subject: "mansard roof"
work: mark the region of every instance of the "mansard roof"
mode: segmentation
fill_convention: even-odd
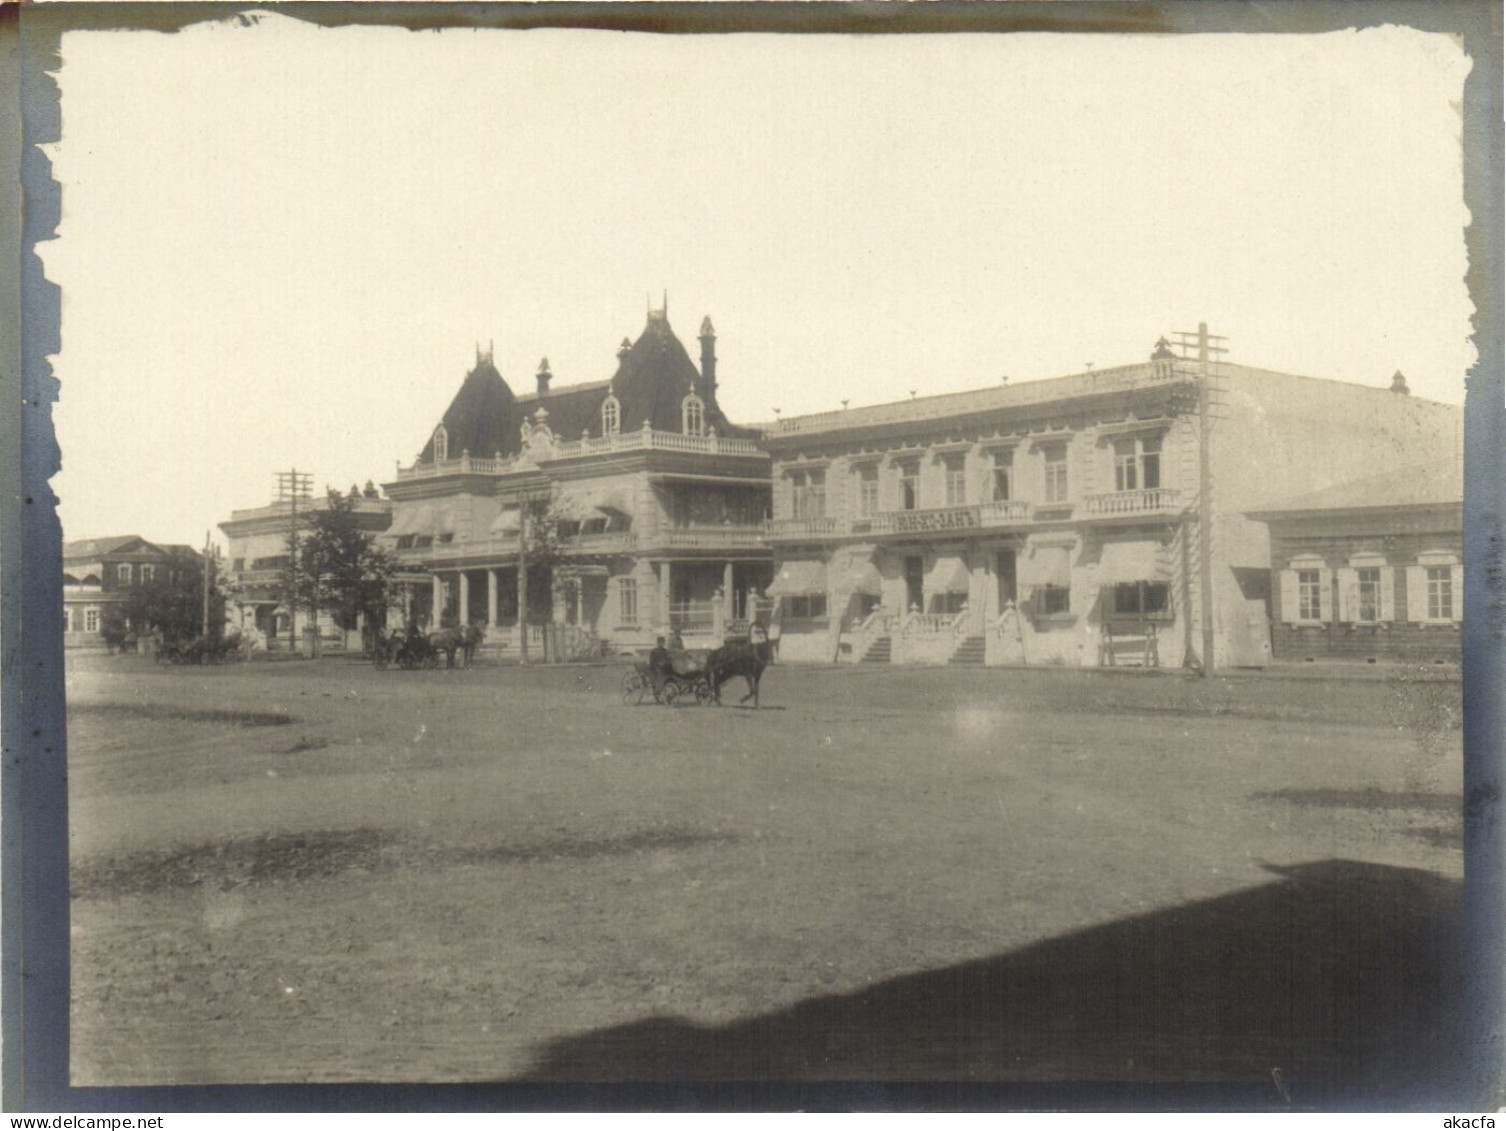
[[[521,449],[521,426],[543,407],[550,428],[559,438],[577,440],[584,433],[599,437],[602,429],[601,407],[609,393],[618,399],[620,428],[625,431],[640,428],[646,420],[654,430],[677,432],[682,429],[682,406],[685,396],[695,391],[705,399],[704,424],[724,436],[754,437],[755,431],[731,425],[716,403],[714,390],[705,390],[702,375],[660,311],[653,311],[637,341],[618,353],[616,373],[608,380],[554,388],[542,396],[535,392],[516,396],[488,356],[482,354],[441,418],[446,431],[448,458],[455,458],[465,451],[478,458],[516,455]],[[418,462],[433,462],[434,437],[430,432]]]
[[[490,457],[496,452],[511,453],[517,450],[519,442],[514,395],[489,356],[482,355],[468,374],[441,419],[447,434],[446,454],[453,459],[465,450],[478,457]],[[420,462],[432,462],[434,438],[431,433],[420,455]]]

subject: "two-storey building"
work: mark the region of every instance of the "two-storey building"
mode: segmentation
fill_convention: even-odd
[[[124,604],[133,588],[155,581],[177,584],[200,573],[202,555],[186,545],[153,543],[135,534],[73,541],[65,544],[63,551],[63,607],[65,648],[103,648],[106,643],[101,633],[108,607]]]
[[[1268,533],[1246,513],[1299,490],[1319,490],[1377,468],[1456,449],[1460,410],[1387,390],[1179,358],[1163,339],[1148,362],[1039,381],[786,419],[771,427],[763,443],[774,458],[774,518],[769,525],[777,575],[767,594],[778,601],[781,658],[802,661],[1174,666],[1202,660],[1207,588],[1216,665],[1264,665],[1270,658]],[[1205,469],[1200,454],[1205,389],[1210,441]],[[1210,568],[1202,571],[1205,521]]]
[[[547,359],[539,365],[534,390],[520,395],[500,375],[489,352],[481,353],[416,460],[385,487],[395,512],[384,538],[403,566],[405,615],[423,624],[476,623],[488,626],[488,644],[517,650],[524,623],[536,641],[548,623],[566,624],[623,652],[651,648],[655,636],[675,627],[692,643],[718,642],[730,621],[749,617],[751,596],[768,585],[771,563],[762,528],[769,514],[769,460],[752,433],[728,422],[718,403],[714,327],[707,317],[700,330],[701,364],[698,371],[662,311],[652,311],[638,340],[621,342],[613,375],[607,380],[556,387]],[[535,505],[544,507],[562,537],[553,563],[530,562],[523,587],[519,568],[540,532],[524,528]],[[520,593],[526,588],[527,616],[519,617]]]

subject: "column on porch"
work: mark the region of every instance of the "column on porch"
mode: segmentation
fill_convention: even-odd
[[[732,617],[734,604],[733,591],[733,563],[729,561],[724,563],[721,600],[713,603],[713,616],[712,631],[713,639],[720,640],[725,638],[726,621]]]
[[[432,576],[432,598],[430,618],[430,630],[438,629],[442,623],[445,600],[445,584],[441,575],[436,571]]]
[[[458,574],[458,598],[457,623],[462,626],[469,624],[469,577],[467,571],[461,570]]]
[[[672,593],[672,563],[667,560],[660,565],[660,585],[661,623],[667,628],[672,627],[671,615]]]
[[[486,572],[487,582],[487,610],[486,623],[489,628],[497,627],[498,601],[498,571],[494,568],[488,568]]]

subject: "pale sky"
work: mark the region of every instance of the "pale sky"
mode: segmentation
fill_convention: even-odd
[[[646,295],[668,291],[670,322],[695,358],[701,316],[716,321],[722,407],[739,422],[997,384],[1145,360],[1157,336],[1208,321],[1239,363],[1384,387],[1399,367],[1416,395],[1462,404],[1470,346],[1458,103],[1470,64],[1453,39],[1394,28],[1320,35],[662,36],[585,31],[319,29],[270,14],[252,26],[203,24],[178,33],[68,32],[62,43],[62,141],[49,150],[63,191],[60,239],[38,249],[63,292],[58,491],[66,539],[122,534],[195,544],[233,509],[267,503],[274,471],[294,466],[342,489],[411,463],[484,343],[515,390],[527,391],[545,354],[560,386],[610,377],[619,340],[642,330]]]

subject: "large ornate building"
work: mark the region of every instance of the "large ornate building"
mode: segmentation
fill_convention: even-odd
[[[564,623],[621,651],[644,649],[672,626],[693,642],[720,642],[729,621],[748,617],[753,596],[768,584],[771,566],[762,526],[769,513],[769,458],[751,433],[728,422],[719,405],[714,329],[708,317],[700,327],[700,369],[695,366],[662,310],[652,311],[637,341],[622,340],[610,379],[555,388],[547,359],[540,364],[532,391],[517,393],[499,373],[489,352],[481,352],[415,461],[384,487],[393,504],[393,522],[382,538],[401,562],[406,616],[424,624],[485,623],[491,646],[518,650],[524,619],[534,641],[547,623]],[[531,508],[542,503],[563,538],[552,566],[529,565],[526,581],[528,616],[520,619],[520,564],[539,531],[525,528]]]
[[[1163,339],[1148,362],[1050,379],[782,420],[763,439],[774,460],[774,519],[768,528],[778,570],[769,595],[778,599],[782,659],[800,661],[1172,666],[1201,661],[1210,634],[1216,666],[1264,665],[1271,659],[1269,533],[1247,515],[1300,492],[1320,491],[1374,471],[1455,453],[1459,445],[1461,410],[1409,396],[1401,383],[1388,389],[1321,380],[1179,357]],[[1201,464],[1201,395],[1206,387],[1209,437],[1206,469]]]

